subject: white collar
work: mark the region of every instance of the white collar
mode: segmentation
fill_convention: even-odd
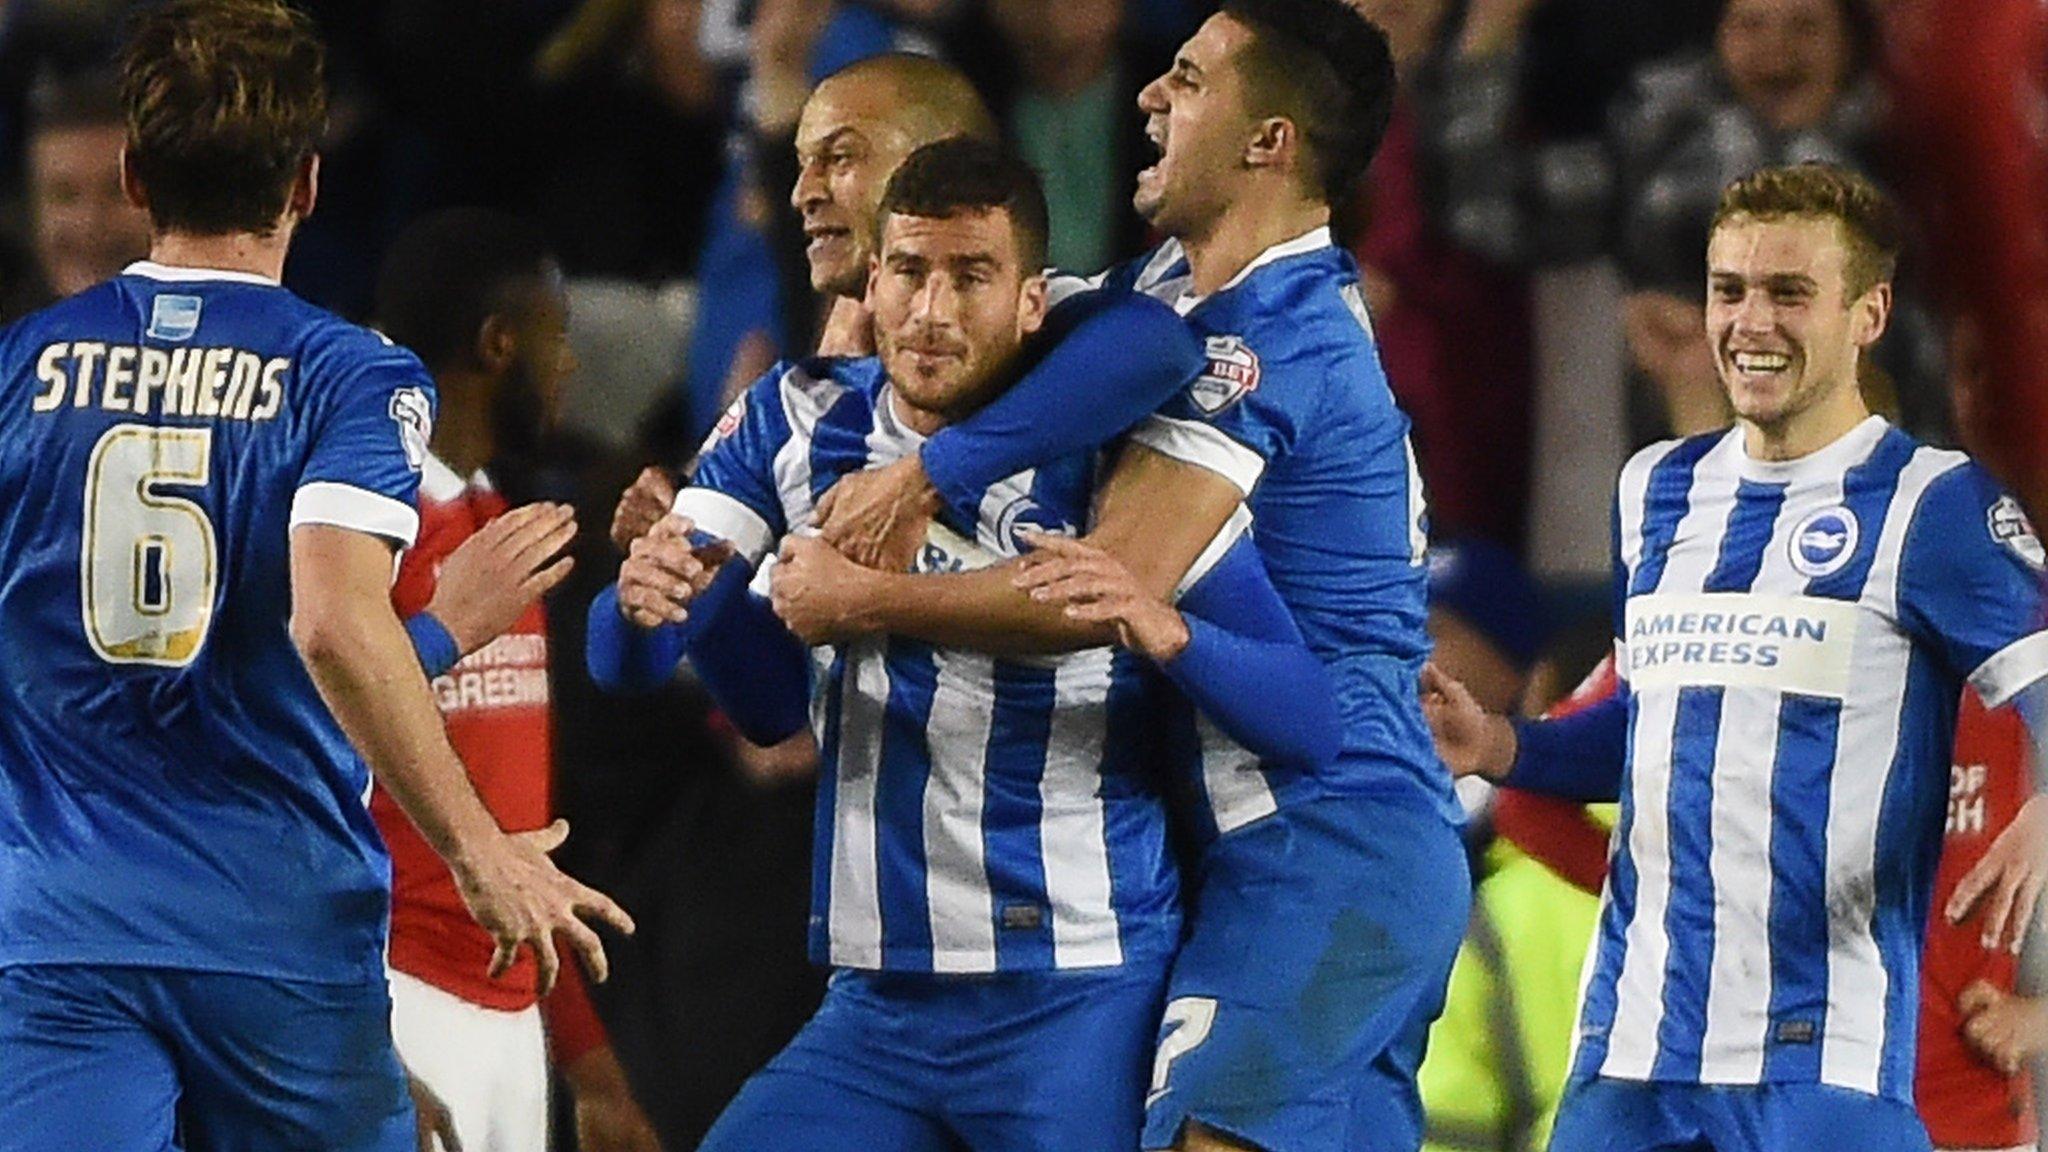
[[[1324,224],[1301,235],[1274,245],[1259,254],[1216,292],[1228,291],[1240,285],[1257,270],[1280,260],[1311,253],[1334,246],[1329,226]],[[1188,291],[1175,302],[1174,307],[1183,316],[1215,293],[1200,296]]]
[[[132,275],[165,282],[187,282],[222,281],[276,287],[281,285],[279,281],[259,274],[236,271],[167,265],[148,260],[133,262],[123,270],[121,275]]]
[[[1748,455],[1743,428],[1738,424],[1729,432],[1741,475],[1756,481],[1782,483],[1838,474],[1867,457],[1890,428],[1889,422],[1874,414],[1866,417],[1851,429],[1821,448],[1795,459],[1780,461],[1759,460]]]

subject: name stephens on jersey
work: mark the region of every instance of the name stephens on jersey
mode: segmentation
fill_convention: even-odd
[[[163,349],[88,341],[59,342],[46,345],[36,357],[36,375],[42,387],[31,404],[34,413],[50,413],[65,406],[81,408],[95,405],[109,412],[265,421],[275,418],[283,401],[283,378],[294,362],[284,357],[265,357],[233,347]]]

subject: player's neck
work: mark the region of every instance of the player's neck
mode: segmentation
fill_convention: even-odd
[[[277,281],[281,280],[291,236],[290,228],[281,227],[268,236],[246,233],[200,235],[178,232],[157,233],[151,240],[150,258],[153,262],[166,266],[253,274]]]
[[[1221,289],[1268,249],[1331,223],[1329,206],[1294,195],[1266,195],[1262,193],[1240,197],[1200,234],[1181,237],[1192,271],[1193,292],[1204,296]]]
[[[438,373],[436,380],[441,400],[432,436],[431,451],[464,479],[490,466],[496,450],[489,397],[495,393],[488,381],[473,374],[457,370]]]
[[[1763,425],[1742,419],[1745,452],[1752,460],[1774,462],[1798,460],[1826,448],[1848,434],[1869,417],[1870,412],[1856,387],[1843,387],[1821,403],[1775,425]]]

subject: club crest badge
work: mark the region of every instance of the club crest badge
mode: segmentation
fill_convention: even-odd
[[[1854,514],[1846,506],[1836,505],[1810,513],[1800,520],[1792,532],[1790,543],[1790,559],[1795,570],[1810,579],[1827,576],[1845,567],[1855,553],[1859,537],[1859,524]]]
[[[1987,513],[1989,531],[1994,539],[2005,545],[2034,568],[2041,569],[2048,563],[2048,553],[2015,498],[2003,495]]]
[[[1231,335],[1206,337],[1205,344],[1207,366],[1199,377],[1188,386],[1188,395],[1196,407],[1206,416],[1215,416],[1258,388],[1261,371],[1259,357],[1239,336]]]
[[[411,469],[416,472],[421,470],[430,444],[433,418],[431,405],[424,391],[416,386],[397,390],[392,394],[387,412],[398,427],[402,446]]]

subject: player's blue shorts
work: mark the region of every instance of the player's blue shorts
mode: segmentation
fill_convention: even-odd
[[[381,981],[359,985],[326,985],[254,976],[169,969],[26,964],[0,970],[0,1142],[11,1152],[157,1152],[172,1148],[174,1131],[182,1122],[185,1146],[217,1152],[330,1149],[352,1152],[411,1152],[416,1147],[412,1106],[391,1040],[389,991]]]
[[[1417,1148],[1422,1138],[1422,1110],[1414,1081],[1430,1024],[1441,1010],[1448,976],[1467,922],[1471,895],[1468,864],[1458,831],[1421,798],[1325,797],[1293,804],[1212,844],[1202,860],[1185,945],[1173,969],[1148,1102],[1143,1148],[1171,1148],[1189,1120],[1268,1152],[1311,1152]]]
[[[1549,1152],[1817,1152],[1826,1149],[1927,1152],[1931,1142],[1915,1110],[1903,1102],[1823,1084],[1778,1084],[1747,1086],[1648,1083],[1601,1077],[1576,1081],[1566,1088],[1553,1130]]]
[[[1127,1152],[1134,1148],[1165,978],[1163,960],[1103,970],[1013,973],[976,977],[841,971],[834,976],[821,1008],[798,1036],[742,1089],[701,1145],[700,1152],[757,1152],[769,1148],[815,1152]]]

